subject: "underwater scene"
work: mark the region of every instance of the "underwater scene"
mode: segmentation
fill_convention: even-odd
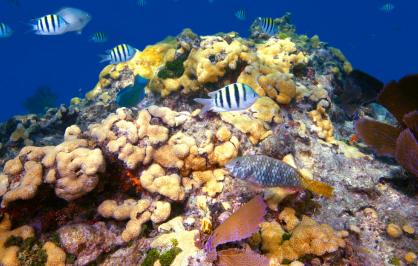
[[[0,266],[211,266],[343,266],[389,266],[418,265],[418,51],[417,18],[418,2],[394,0],[344,1],[318,0],[120,0],[61,0],[0,0],[0,103]]]

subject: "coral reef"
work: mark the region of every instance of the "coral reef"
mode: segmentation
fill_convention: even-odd
[[[255,23],[251,28],[251,37],[246,39],[233,32],[200,37],[187,28],[177,36],[147,47],[128,62],[106,66],[100,74],[97,85],[82,98],[74,98],[69,105],[50,108],[43,114],[16,116],[0,125],[0,192],[2,203],[0,211],[0,265],[201,265],[385,265],[391,263],[416,263],[416,232],[417,225],[416,179],[411,177],[416,169],[416,89],[416,76],[410,76],[386,86],[377,99],[380,106],[372,106],[365,102],[350,109],[352,103],[346,89],[352,84],[357,87],[355,98],[374,99],[380,90],[378,81],[352,68],[342,52],[321,41],[318,36],[299,35],[290,21],[290,14],[273,20],[281,31],[274,36],[266,36]],[[292,165],[307,183],[320,181],[334,187],[324,198],[306,191],[296,191],[278,187],[267,189],[253,186],[232,176],[224,166],[242,155],[266,155]],[[193,99],[235,82],[242,82],[252,87],[260,96],[249,109],[236,112],[209,113],[201,117]],[[143,84],[146,94],[139,106],[118,109],[118,97],[139,78],[150,80]],[[392,160],[374,156],[358,137],[381,153],[393,155],[409,174]],[[348,116],[351,109],[361,116],[356,129],[365,129],[356,134],[353,122]],[[385,106],[393,115],[381,110]],[[364,118],[364,114],[379,120]]]

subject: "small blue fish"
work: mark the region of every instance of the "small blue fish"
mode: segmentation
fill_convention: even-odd
[[[257,20],[263,32],[269,35],[274,35],[278,32],[278,28],[277,25],[272,18],[265,18],[259,17]]]
[[[387,13],[388,13],[394,10],[395,7],[394,4],[393,4],[389,2],[387,3],[386,3],[382,6],[380,8],[381,11]]]
[[[9,26],[4,23],[0,23],[0,38],[6,38],[10,37],[13,33],[13,31]]]
[[[115,64],[128,61],[133,58],[137,51],[137,49],[136,49],[131,46],[127,44],[121,44],[116,46],[112,49],[111,50],[107,50],[105,55],[101,55],[102,59],[100,62],[105,62],[109,60],[110,64]]]
[[[147,4],[146,0],[138,0],[137,2],[138,6],[143,7]]]
[[[123,107],[132,107],[136,106],[144,99],[145,95],[145,91],[144,89],[148,81],[147,79],[140,77],[142,76],[136,75],[138,76],[135,76],[134,84],[125,88],[121,89],[118,93],[116,97],[116,102],[118,106]]]
[[[85,26],[91,21],[92,17],[90,14],[82,10],[76,8],[70,7],[66,7],[62,8],[57,12],[55,14],[61,17],[69,24],[67,27],[66,32],[77,32],[75,33],[81,34]]]
[[[91,41],[98,43],[104,43],[108,41],[108,37],[106,33],[102,32],[95,32],[90,38]]]
[[[222,88],[216,91],[211,92],[207,95],[211,98],[207,99],[201,98],[196,98],[193,100],[205,106],[202,107],[201,116],[208,111],[218,112],[231,111],[235,111],[244,110],[250,107],[259,97],[259,96],[252,88],[245,84],[239,83],[233,83]]]
[[[33,20],[31,24],[32,27],[35,33],[35,34],[42,35],[58,35],[63,34],[68,31],[67,30],[69,26],[69,23],[62,18],[61,16],[54,14],[50,14]]]
[[[246,13],[244,9],[241,9],[235,12],[235,17],[240,20],[242,20],[242,21],[246,19]]]

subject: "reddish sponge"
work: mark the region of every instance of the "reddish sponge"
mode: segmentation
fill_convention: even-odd
[[[366,118],[361,118],[356,124],[356,130],[358,137],[362,139],[366,144],[370,146],[375,150],[377,154],[385,156],[389,156],[394,157],[396,148],[396,141],[398,137],[401,132],[401,130],[397,128],[390,125]]]
[[[417,140],[410,129],[405,129],[400,135],[397,140],[396,145],[396,160],[409,172],[418,178],[418,144]]]
[[[396,118],[401,125],[403,122],[403,116],[408,113],[417,109],[418,107],[418,74],[404,77],[398,82],[394,81],[386,85],[381,93],[378,98],[378,102],[387,108]]]

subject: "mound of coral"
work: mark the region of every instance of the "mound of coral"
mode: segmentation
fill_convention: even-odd
[[[68,107],[51,108],[43,115],[16,116],[0,126],[0,194],[1,198],[0,227],[0,265],[11,265],[242,265],[380,265],[405,262],[414,263],[417,246],[415,231],[418,225],[417,202],[405,184],[411,184],[407,174],[396,162],[378,157],[363,145],[350,139],[354,131],[353,122],[337,104],[338,92],[352,69],[350,64],[340,51],[320,41],[318,37],[298,36],[288,14],[275,20],[281,31],[275,36],[266,36],[255,23],[249,39],[242,38],[236,33],[222,33],[211,36],[199,36],[187,29],[177,36],[147,47],[128,62],[104,67],[96,86],[83,99],[74,98]],[[307,192],[292,193],[283,188],[255,189],[244,182],[231,177],[224,167],[232,159],[245,154],[263,154],[282,160],[298,169],[304,178],[326,182],[334,187],[334,197],[322,198]],[[252,87],[261,97],[248,110],[199,116],[200,106],[192,100],[233,82],[242,82]],[[118,108],[115,100],[118,92],[134,82],[136,74],[148,79],[146,98],[135,108]],[[364,106],[360,110],[374,114]]]

